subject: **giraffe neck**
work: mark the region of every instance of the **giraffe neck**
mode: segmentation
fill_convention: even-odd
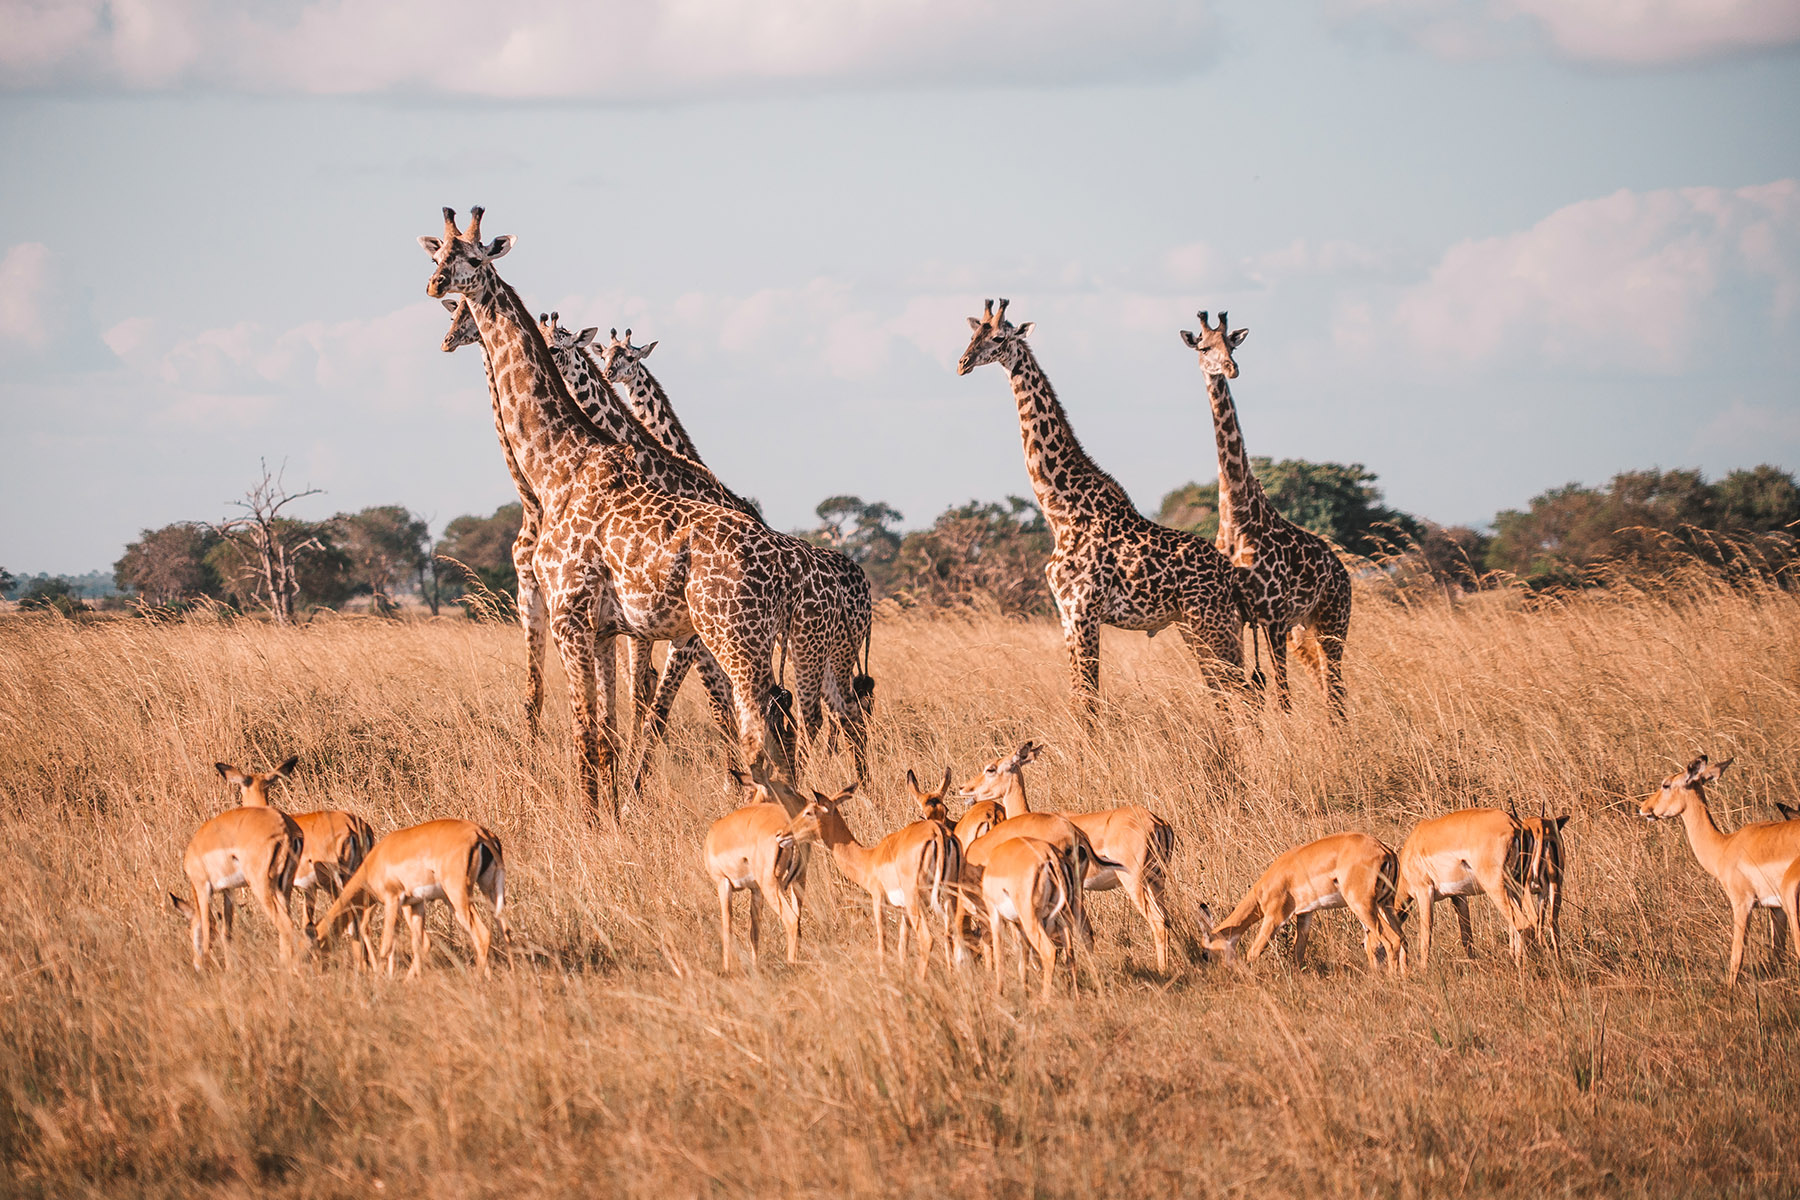
[[[1091,515],[1095,500],[1131,511],[1131,503],[1120,485],[1097,466],[1082,448],[1053,389],[1028,346],[1021,344],[1008,370],[1020,418],[1022,448],[1036,497],[1048,523],[1057,531],[1071,526],[1079,517]]]
[[[572,397],[537,326],[514,290],[488,266],[467,295],[488,358],[497,417],[516,467],[541,505],[555,510],[574,483],[577,465],[594,446],[606,440]]]
[[[672,408],[665,391],[656,378],[639,361],[628,388],[628,399],[635,415],[667,450],[697,462],[703,462],[695,445]]]
[[[1254,549],[1260,537],[1279,517],[1251,468],[1230,390],[1224,376],[1208,373],[1207,380],[1217,447],[1219,478],[1219,526],[1215,543],[1226,556],[1235,559],[1243,549]]]
[[[656,437],[620,399],[587,352],[577,347],[553,353],[552,357],[561,369],[564,380],[573,398],[590,421],[598,428],[606,442],[627,445],[642,454],[661,452],[663,445]]]
[[[507,432],[500,390],[493,366],[492,356],[483,341],[481,347],[483,365],[489,391],[497,435],[508,470],[520,499],[524,521],[535,528],[535,520],[539,507],[536,495],[529,481],[520,468]]]

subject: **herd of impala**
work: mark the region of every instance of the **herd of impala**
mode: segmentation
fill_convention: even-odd
[[[1021,983],[1035,952],[1045,998],[1051,993],[1059,952],[1073,968],[1078,944],[1091,944],[1083,892],[1122,888],[1151,929],[1159,972],[1169,971],[1170,921],[1167,893],[1175,837],[1170,823],[1140,805],[1078,813],[1033,812],[1027,800],[1023,770],[1042,750],[1030,741],[957,787],[948,768],[935,791],[906,775],[920,818],[868,846],[853,835],[842,811],[858,788],[809,797],[757,766],[736,776],[746,802],[711,825],[702,855],[719,902],[722,970],[732,970],[732,893],[749,891],[750,947],[755,958],[761,904],[772,906],[784,926],[788,963],[797,959],[805,879],[811,845],[826,846],[840,875],[869,894],[877,963],[886,970],[885,909],[901,909],[898,955],[915,939],[917,973],[927,973],[938,926],[952,969],[972,946],[984,946],[999,987],[1001,927],[1015,927]],[[236,888],[246,888],[276,928],[284,964],[298,960],[289,895],[301,892],[306,945],[322,947],[341,924],[349,936],[356,963],[395,968],[397,918],[405,909],[413,943],[409,977],[419,972],[429,947],[424,910],[443,899],[472,941],[477,967],[487,974],[491,934],[471,905],[476,892],[488,898],[499,934],[505,936],[504,852],[493,832],[465,819],[439,819],[376,838],[366,820],[344,811],[286,814],[269,804],[268,785],[291,774],[298,761],[291,757],[270,773],[254,773],[219,762],[219,775],[239,789],[239,804],[200,826],[183,859],[193,898],[169,897],[190,923],[194,967],[203,969],[212,941],[211,898],[222,898],[224,945],[228,954]],[[1366,832],[1340,832],[1288,850],[1275,859],[1222,921],[1201,904],[1189,937],[1202,956],[1234,957],[1239,938],[1256,930],[1245,957],[1254,961],[1288,919],[1296,925],[1291,957],[1300,963],[1315,912],[1347,907],[1361,924],[1370,968],[1406,969],[1402,924],[1416,912],[1418,966],[1429,959],[1435,903],[1448,898],[1456,910],[1464,949],[1472,954],[1469,897],[1485,895],[1501,915],[1515,957],[1532,934],[1556,951],[1565,865],[1563,817],[1523,817],[1496,808],[1472,808],[1421,821],[1397,852]],[[1800,813],[1780,805],[1783,819],[1721,832],[1710,817],[1704,789],[1729,766],[1701,755],[1639,804],[1641,817],[1682,820],[1694,857],[1722,886],[1733,911],[1729,982],[1737,980],[1751,911],[1770,908],[1778,956],[1784,941],[1800,946]],[[373,946],[368,925],[377,902],[384,907],[381,945]],[[321,918],[313,920],[313,892],[332,897]],[[947,805],[954,798],[967,806],[954,821]]]

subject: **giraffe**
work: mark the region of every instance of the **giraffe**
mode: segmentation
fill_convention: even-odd
[[[578,736],[580,779],[585,798],[598,810],[603,776],[618,821],[611,728],[594,711],[599,662],[595,646],[622,633],[673,641],[698,632],[731,680],[740,747],[751,765],[760,765],[772,742],[780,766],[786,766],[778,738],[771,736],[767,707],[774,684],[768,662],[776,630],[784,628],[791,611],[795,554],[742,514],[654,492],[645,486],[626,447],[599,446],[600,433],[571,397],[537,325],[492,264],[515,244],[511,235],[481,241],[481,208],[473,209],[467,230],[457,231],[454,209],[444,208],[444,236],[418,239],[434,263],[425,290],[436,299],[455,292],[468,300],[491,364],[502,429],[518,467],[541,505],[542,523],[532,554],[533,573],[545,596],[550,634],[564,663]]]
[[[516,580],[516,608],[527,639],[528,679],[525,706],[528,733],[534,741],[539,734],[543,694],[542,664],[548,642],[547,611],[531,560],[542,518],[541,508],[512,451],[502,423],[502,407],[491,359],[483,348],[483,362],[495,418],[496,430],[509,472],[521,502],[522,522],[512,548]],[[466,345],[481,344],[480,330],[465,297],[440,301],[451,314],[451,324],[440,345],[443,352],[450,353]]]
[[[961,376],[988,362],[999,363],[1008,373],[1018,409],[1025,462],[1039,506],[1054,534],[1054,549],[1045,572],[1061,618],[1075,697],[1090,714],[1099,693],[1099,634],[1102,624],[1154,633],[1176,624],[1210,684],[1225,689],[1241,681],[1243,610],[1231,566],[1215,548],[1196,536],[1151,522],[1136,510],[1123,488],[1087,455],[1027,341],[1033,323],[1016,326],[1005,317],[1008,300],[987,301],[982,318],[968,318],[974,334],[957,367]]]
[[[1184,344],[1197,351],[1206,380],[1216,438],[1219,475],[1219,527],[1215,544],[1234,564],[1252,624],[1267,630],[1276,693],[1283,709],[1290,707],[1286,661],[1290,648],[1311,668],[1318,680],[1335,723],[1346,720],[1342,660],[1351,616],[1352,592],[1349,573],[1330,545],[1321,537],[1281,516],[1251,470],[1228,381],[1239,373],[1232,353],[1247,338],[1247,328],[1229,331],[1227,313],[1221,310],[1216,328],[1204,310],[1198,314],[1202,332],[1181,331]]]
[[[860,566],[839,551],[804,543],[812,565],[801,607],[802,621],[826,627],[828,644],[824,694],[835,718],[830,752],[835,752],[837,730],[842,730],[850,744],[859,783],[867,784],[866,721],[873,708],[874,680],[867,672],[872,629],[872,601],[867,577]],[[658,343],[633,347],[629,328],[622,339],[615,327],[606,346],[597,353],[598,365],[608,382],[621,391],[639,422],[671,453],[705,465],[675,412],[662,385],[642,363]],[[808,742],[816,738],[823,720],[817,693],[799,693],[800,719]],[[656,702],[656,720],[664,724],[679,681],[679,664],[667,671]]]

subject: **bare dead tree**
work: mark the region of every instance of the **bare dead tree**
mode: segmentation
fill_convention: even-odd
[[[297,493],[286,493],[280,472],[272,476],[264,460],[260,460],[262,480],[232,505],[245,511],[242,516],[209,526],[215,533],[237,546],[245,565],[245,578],[254,580],[257,595],[277,625],[292,625],[294,601],[300,590],[297,566],[303,554],[322,552],[326,547],[313,531],[280,516],[282,509],[296,501],[323,491],[314,487]]]

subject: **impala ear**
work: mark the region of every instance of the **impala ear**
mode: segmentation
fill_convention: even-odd
[[[939,791],[935,794],[941,798],[947,796],[952,789],[952,770],[950,766],[945,766],[943,781]]]
[[[298,764],[298,756],[293,754],[271,772],[271,777],[287,778],[291,776]]]
[[[170,902],[178,914],[191,920],[195,911],[190,903],[173,893],[169,893]]]
[[[252,781],[249,775],[241,771],[233,765],[216,761],[215,766],[222,778],[234,785],[242,787],[247,785]]]
[[[1734,758],[1706,766],[1695,778],[1700,781],[1711,782],[1717,780],[1727,768],[1735,762]]]
[[[859,786],[858,782],[853,780],[841,788],[836,800],[840,802],[850,798],[856,794]]]
[[[1570,819],[1570,814],[1563,814],[1553,819],[1552,823],[1555,828],[1560,831],[1567,823]]]
[[[1682,784],[1690,784],[1701,778],[1708,761],[1707,756],[1704,753],[1689,763]]]
[[[909,768],[906,773],[906,781],[909,788],[915,796],[921,799],[925,798],[928,794],[920,786],[912,769]]]

